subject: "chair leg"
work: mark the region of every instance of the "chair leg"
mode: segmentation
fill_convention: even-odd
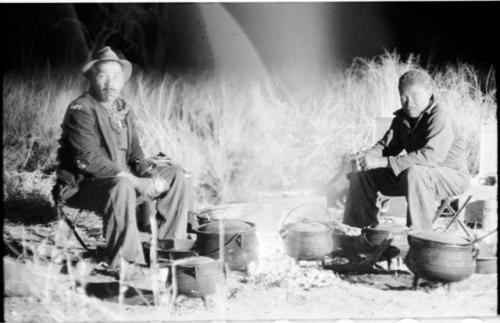
[[[436,212],[434,218],[432,219],[432,223],[434,224],[436,220],[446,212],[453,217],[447,226],[446,229],[448,229],[451,225],[457,218],[469,202],[472,197],[472,195],[467,195],[467,197],[464,203],[455,211],[455,210],[451,204],[454,200],[459,200],[460,198],[459,197],[451,198],[445,198],[442,203],[442,204]]]
[[[64,219],[64,220],[68,226],[69,226],[77,240],[80,244],[86,251],[91,251],[83,241],[77,232],[73,224],[69,218],[68,220],[68,218],[62,209],[63,206],[59,203],[58,203],[56,207],[57,209],[57,214],[59,219]],[[82,210],[78,211],[81,212],[81,211]]]
[[[432,220],[433,225],[437,219],[446,211],[450,211],[451,205],[450,207],[448,199],[444,199],[442,203],[438,210],[437,210],[433,219]]]
[[[469,202],[472,197],[472,195],[469,195],[466,200],[460,208],[455,212],[453,212],[453,217],[452,219],[447,226],[446,229],[448,229],[451,225],[458,217],[462,211]]]

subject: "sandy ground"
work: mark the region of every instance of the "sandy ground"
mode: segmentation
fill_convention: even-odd
[[[167,292],[161,296],[162,306],[153,306],[152,282],[147,280],[138,282],[127,290],[124,306],[117,303],[118,287],[112,279],[87,275],[89,269],[83,261],[70,268],[70,274],[61,274],[62,265],[51,262],[26,260],[4,257],[5,287],[4,311],[6,322],[23,321],[114,321],[118,320],[137,321],[174,320],[221,320],[332,319],[347,318],[362,319],[377,318],[442,317],[489,317],[497,315],[497,274],[486,275],[474,274],[467,280],[447,286],[425,283],[416,291],[411,288],[412,276],[403,265],[398,275],[371,275],[341,276],[320,268],[320,264],[315,262],[297,262],[284,254],[281,238],[277,235],[283,219],[292,208],[305,204],[325,205],[324,197],[312,196],[298,192],[292,192],[284,196],[269,195],[252,204],[235,204],[231,210],[232,216],[256,223],[259,242],[260,263],[248,279],[234,273],[229,274],[226,284],[215,294],[208,297],[206,307],[201,299],[180,296],[175,305],[170,304]],[[54,234],[56,223],[21,226],[6,222],[3,227],[11,239],[24,239],[40,246],[40,241],[46,241],[50,248],[50,236]],[[79,281],[73,290],[74,281]]]

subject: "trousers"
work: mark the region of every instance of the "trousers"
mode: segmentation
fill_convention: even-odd
[[[103,232],[106,243],[105,252],[107,261],[112,269],[118,267],[120,257],[137,264],[146,264],[138,227],[138,219],[144,223],[151,216],[156,216],[158,220],[158,239],[177,238],[185,238],[187,229],[188,207],[188,191],[186,187],[183,170],[178,166],[171,165],[159,169],[156,176],[161,176],[169,185],[168,191],[156,200],[150,200],[140,194],[129,179],[122,177],[86,178],[80,184],[78,192],[65,202],[70,207],[79,208],[93,211],[97,214],[102,216],[103,224]],[[138,198],[145,201],[141,208],[143,212],[137,213],[137,204]]]
[[[363,227],[378,224],[376,202],[378,191],[387,196],[405,196],[407,201],[407,211],[406,218],[407,226],[416,230],[432,230],[432,219],[438,207],[437,202],[447,197],[464,193],[470,185],[470,174],[445,167],[428,167],[415,165],[410,167],[396,177],[390,168],[379,168],[366,171],[350,173],[350,183],[343,220],[344,223],[355,227]]]

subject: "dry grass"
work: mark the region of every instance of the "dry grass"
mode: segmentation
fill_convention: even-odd
[[[372,144],[371,131],[372,116],[389,115],[400,106],[396,83],[401,73],[419,64],[413,56],[403,62],[397,54],[387,53],[372,60],[357,59],[343,74],[325,77],[325,83],[313,93],[288,93],[268,80],[249,80],[237,82],[208,75],[194,79],[188,77],[175,79],[168,76],[161,80],[154,80],[146,75],[139,75],[129,85],[125,97],[135,107],[141,139],[146,154],[153,155],[161,151],[172,157],[194,172],[194,180],[200,201],[212,203],[251,198],[254,190],[264,188],[285,188],[321,186],[339,167],[343,154]],[[5,170],[32,170],[44,168],[50,172],[54,163],[61,122],[66,106],[86,87],[81,76],[65,76],[55,71],[44,71],[30,76],[5,75],[3,92],[4,114],[3,144]],[[478,75],[472,66],[461,65],[446,67],[432,72],[437,82],[439,95],[455,110],[460,118],[467,121],[466,131],[471,141],[476,140],[481,121],[496,118],[495,80],[491,78],[486,86],[479,84]],[[472,172],[477,171],[477,159],[473,154],[469,161]],[[482,93],[481,86],[488,89]]]

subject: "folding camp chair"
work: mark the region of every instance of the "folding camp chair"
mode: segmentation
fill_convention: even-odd
[[[52,197],[55,204],[58,219],[65,222],[71,230],[73,234],[79,243],[86,251],[90,251],[90,249],[85,243],[76,230],[75,226],[78,219],[83,213],[86,209],[76,209],[65,204],[65,202],[62,198],[59,190],[54,187],[52,191]],[[77,210],[77,214],[72,221],[68,216],[67,209],[73,209]],[[146,200],[140,197],[137,201],[136,207],[139,207]]]
[[[55,204],[58,219],[65,222],[69,227],[75,237],[79,243],[86,251],[90,250],[78,233],[75,227],[75,223],[85,210],[86,209],[77,209],[77,215],[75,216],[73,221],[69,218],[67,214],[66,209],[75,209],[65,204],[65,202],[61,196],[60,188],[61,187],[57,188],[57,182],[52,189],[52,197]],[[192,179],[192,173],[184,169],[184,175],[187,182],[187,186],[189,191],[188,195],[189,199],[188,204],[188,219],[194,219],[194,191]],[[140,207],[146,200],[146,197],[138,197],[136,204],[136,208]]]

